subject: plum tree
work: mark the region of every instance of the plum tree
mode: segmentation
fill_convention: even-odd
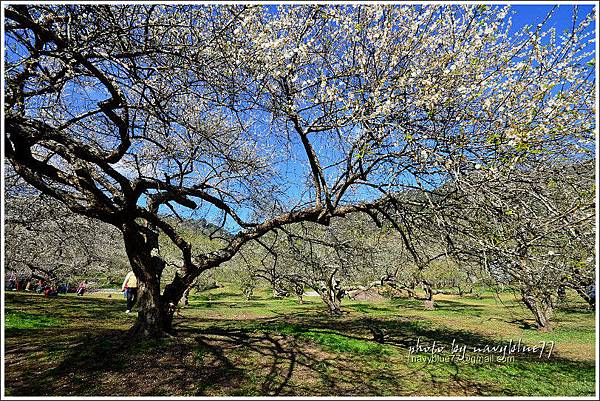
[[[5,8],[5,156],[15,171],[37,190],[64,203],[72,212],[108,223],[120,229],[129,262],[140,282],[140,312],[132,333],[159,337],[173,328],[169,304],[175,304],[200,274],[233,258],[245,243],[290,224],[308,221],[326,226],[332,218],[371,210],[388,203],[392,194],[409,189],[429,190],[501,158],[506,165],[518,165],[520,154],[530,154],[544,140],[571,146],[590,137],[593,130],[593,87],[589,48],[591,15],[574,21],[572,31],[560,37],[544,23],[512,31],[508,7],[467,6],[355,5],[256,6],[252,5],[40,5],[11,5]],[[223,239],[218,250],[196,249],[166,215],[187,217],[202,216],[235,234]],[[160,232],[178,248],[180,260],[172,280],[162,288],[161,279],[166,263],[160,252]]]

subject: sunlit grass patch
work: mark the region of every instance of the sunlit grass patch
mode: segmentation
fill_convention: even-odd
[[[371,339],[356,338],[350,335],[344,334],[331,330],[318,329],[312,328],[298,324],[291,323],[287,324],[284,323],[268,327],[269,331],[279,334],[293,336],[300,339],[308,340],[322,347],[327,351],[366,355],[373,354],[389,354],[390,350],[383,345],[375,342]]]
[[[388,354],[390,351],[382,345],[372,341],[373,340],[367,340],[352,338],[341,334],[324,331],[312,330],[298,334],[302,338],[308,339],[322,346],[329,351],[338,352],[345,352],[355,354],[362,354],[366,355],[375,354]]]
[[[516,360],[510,363],[500,364],[465,365],[461,367],[461,377],[482,382],[494,383],[502,390],[496,394],[509,395],[518,395],[527,394],[533,396],[549,396],[560,394],[567,396],[589,396],[594,394],[595,369],[593,363],[587,362],[575,362],[560,360],[550,360],[533,359],[529,360]]]
[[[26,329],[31,329],[53,327],[58,326],[62,324],[62,319],[54,317],[38,314],[28,313],[20,311],[11,311],[6,311],[5,316],[5,330]]]

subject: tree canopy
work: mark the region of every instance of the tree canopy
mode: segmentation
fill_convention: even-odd
[[[286,225],[306,221],[327,225],[331,218],[384,207],[400,192],[415,190],[430,193],[451,182],[458,183],[475,174],[494,175],[508,169],[527,169],[528,164],[561,162],[572,159],[593,157],[594,103],[593,62],[590,49],[592,14],[574,19],[571,31],[559,33],[543,24],[512,30],[509,7],[374,5],[347,6],[163,5],[38,5],[5,7],[5,154],[15,171],[39,191],[59,200],[75,212],[114,225],[122,231],[128,258],[143,287],[138,331],[149,333],[171,328],[167,305],[176,301],[199,274],[232,258],[245,243]],[[235,234],[223,239],[222,248],[208,252],[196,249],[166,216],[202,216]],[[163,291],[159,279],[166,263],[158,252],[160,232],[166,235],[180,250],[181,264],[177,275]],[[401,210],[431,202],[431,197],[403,198]]]

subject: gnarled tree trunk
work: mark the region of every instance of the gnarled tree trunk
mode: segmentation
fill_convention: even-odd
[[[338,282],[334,277],[336,270],[329,277],[325,284],[325,288],[321,288],[319,292],[324,303],[328,306],[330,314],[336,316],[342,315],[341,306],[341,300],[343,295],[343,291],[340,287]]]
[[[552,332],[552,327],[550,323],[550,319],[553,313],[552,303],[548,296],[537,296],[529,291],[522,291],[522,300],[529,310],[533,313],[538,330],[545,332]]]
[[[158,248],[158,233],[151,230],[146,230],[144,235],[140,233],[139,227],[133,224],[123,226],[123,232],[127,254],[134,273],[138,282],[138,298],[136,302],[138,311],[137,321],[130,331],[132,335],[148,337],[162,337],[170,334],[172,330],[173,313],[177,304],[191,283],[184,281],[178,274],[170,285],[166,286],[163,294],[161,294],[161,275],[165,267],[165,261],[155,254]]]
[[[139,311],[137,321],[130,331],[133,335],[140,335],[146,337],[163,337],[173,334],[173,316],[177,308],[179,302],[188,290],[189,286],[183,278],[177,275],[172,283],[168,284],[162,294],[160,292],[160,276],[154,276],[142,275],[140,281],[138,307]]]
[[[341,306],[341,300],[336,297],[331,291],[325,291],[320,294],[322,299],[324,303],[328,306],[330,314],[336,316],[342,315]]]
[[[137,321],[130,331],[133,335],[140,335],[146,337],[161,337],[170,333],[172,329],[172,322],[173,312],[164,302],[160,293],[160,288],[157,289],[156,283],[151,283],[140,280],[139,296],[137,301],[139,310]]]
[[[432,288],[429,282],[423,280],[422,285],[425,292],[424,307],[428,310],[433,310],[435,309],[433,297],[434,293]]]
[[[294,283],[293,286],[294,291],[297,297],[297,299],[299,304],[303,304],[304,287],[303,285],[298,283]]]

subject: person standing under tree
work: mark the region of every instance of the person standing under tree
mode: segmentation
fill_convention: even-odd
[[[122,291],[124,291],[127,299],[127,308],[126,313],[130,313],[132,308],[135,303],[137,296],[137,279],[133,271],[130,271],[126,276],[122,286]]]

